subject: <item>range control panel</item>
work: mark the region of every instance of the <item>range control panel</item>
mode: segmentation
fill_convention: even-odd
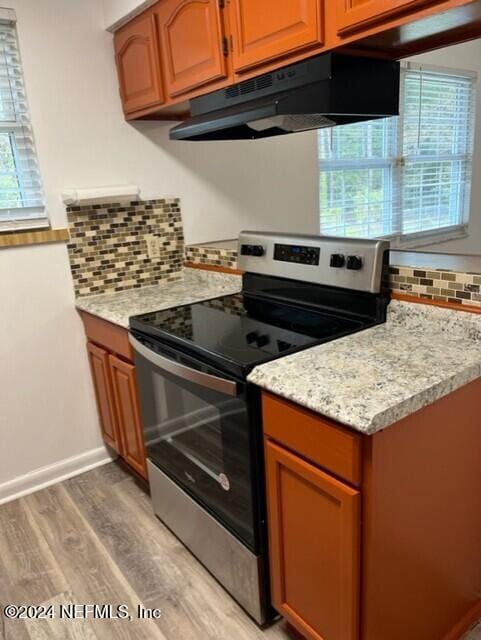
[[[299,245],[283,244],[274,244],[274,260],[307,265],[319,265],[320,253],[320,247],[312,247]]]
[[[332,286],[376,293],[381,290],[383,265],[387,263],[389,246],[388,241],[288,234],[247,231],[239,235],[239,252],[238,265],[240,269],[249,272],[286,278]]]

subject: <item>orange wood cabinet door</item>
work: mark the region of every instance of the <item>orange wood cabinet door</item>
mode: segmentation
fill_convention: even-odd
[[[164,103],[158,40],[154,11],[149,11],[130,22],[116,33],[114,37],[114,42],[121,97],[125,113],[130,113]]]
[[[323,2],[319,0],[290,0],[286,2],[278,2],[278,0],[231,0],[230,4],[231,26],[233,34],[233,56],[234,70],[238,72],[246,71],[263,63],[322,43],[322,19],[321,15]]]
[[[359,640],[360,526],[360,493],[267,439],[266,444],[266,458],[272,599],[275,607],[303,636],[311,640]]]
[[[90,342],[87,344],[98,410],[101,429],[104,441],[109,446],[118,453],[121,453],[121,441],[117,424],[115,410],[109,366],[109,356],[107,351],[97,346]]]
[[[433,4],[436,0],[337,0],[338,7],[337,12],[337,25],[339,33],[347,32],[367,26],[374,23],[382,22],[401,10],[412,8],[414,9],[422,5]]]
[[[189,92],[195,88],[228,77],[227,65],[224,53],[224,38],[221,11],[218,0],[164,0],[156,6],[158,20],[162,57],[166,87],[169,96],[174,97]]]
[[[116,410],[120,432],[122,436],[123,446],[123,457],[128,464],[143,477],[147,478],[146,462],[142,423],[140,413],[134,365],[126,362],[110,354],[109,359]]]
[[[351,30],[381,19],[387,11],[389,2],[388,0],[337,0],[337,20],[338,32],[342,32]]]

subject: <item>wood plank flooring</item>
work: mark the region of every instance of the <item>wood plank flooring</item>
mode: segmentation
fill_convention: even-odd
[[[121,468],[112,463],[0,507],[0,603],[51,605],[58,611],[61,604],[126,604],[134,615],[133,621],[75,620],[6,620],[0,615],[0,640],[293,640],[283,620],[262,632],[183,546],[152,514],[149,498]],[[162,616],[156,620],[138,620],[135,615],[139,604],[149,608],[160,607]],[[464,639],[481,640],[481,624]]]

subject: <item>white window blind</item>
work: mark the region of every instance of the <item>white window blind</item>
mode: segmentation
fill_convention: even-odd
[[[473,152],[476,85],[476,73],[420,66],[411,63],[403,68],[401,76],[401,105],[399,117],[358,123],[319,132],[321,232],[326,235],[403,238],[409,239],[464,227],[469,219],[472,156]]]
[[[45,208],[41,177],[39,170],[33,134],[29,114],[15,22],[11,20],[2,20],[0,15],[0,231],[49,226]]]

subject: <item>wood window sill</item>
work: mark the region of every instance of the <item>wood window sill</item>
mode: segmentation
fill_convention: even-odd
[[[21,246],[67,241],[69,238],[69,230],[66,228],[59,228],[55,229],[49,229],[37,231],[25,231],[0,233],[0,248],[16,247]]]

